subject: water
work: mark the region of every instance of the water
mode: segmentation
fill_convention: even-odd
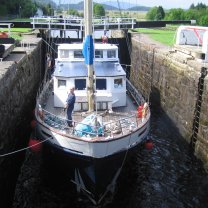
[[[119,179],[117,189],[113,201],[109,202],[108,197],[101,207],[108,208],[159,208],[207,208],[208,204],[208,175],[206,174],[200,161],[195,158],[189,148],[189,145],[177,135],[177,132],[167,121],[164,114],[156,114],[153,112],[151,123],[151,129],[150,136],[154,142],[154,147],[151,151],[139,146],[137,154],[128,160]],[[87,208],[94,207],[89,200],[82,196],[77,196],[73,185],[66,178],[60,177],[48,183],[44,182],[44,167],[42,167],[41,153],[35,154],[28,150],[26,159],[22,169],[22,173],[18,181],[13,208],[21,207],[34,208],[69,208],[67,207]],[[58,170],[54,169],[49,175],[57,174]]]

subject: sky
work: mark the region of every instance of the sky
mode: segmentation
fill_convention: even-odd
[[[158,6],[163,6],[161,7],[169,9],[172,8],[179,8],[188,9],[193,2],[196,6],[198,3],[202,3],[208,5],[208,0],[200,0],[202,1],[198,0],[136,0],[135,3],[136,1],[139,4],[146,6],[153,6],[151,5]],[[134,1],[135,0],[130,1],[133,2],[134,2]]]
[[[122,1],[133,4],[136,4],[142,6],[146,6],[150,7],[157,6],[161,6],[165,9],[176,8],[188,9],[193,2],[196,6],[198,3],[202,3],[207,5],[208,7],[208,0],[119,0],[120,5],[121,3],[122,5]],[[53,0],[57,3],[60,1],[62,3],[68,3],[70,4],[77,3],[84,0]],[[104,3],[107,1],[112,1],[117,2],[118,0],[94,0],[99,3],[100,2]]]

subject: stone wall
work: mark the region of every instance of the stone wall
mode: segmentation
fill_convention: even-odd
[[[208,112],[207,108],[208,100],[208,76],[203,79],[204,83],[204,88],[199,90],[199,80],[201,76],[201,68],[204,67],[208,68],[207,65],[203,64],[201,60],[198,60],[189,54],[177,51],[172,48],[165,48],[142,40],[142,38],[132,37],[132,58],[130,80],[143,94],[148,100],[151,95],[151,105],[155,108],[161,107],[177,128],[179,132],[187,141],[192,144],[195,149],[196,156],[202,160],[206,169],[208,170]],[[199,108],[200,102],[201,104],[201,108]],[[196,116],[200,116],[198,120]],[[202,97],[202,103],[200,100]]]
[[[15,48],[11,54],[0,63],[0,120],[1,118],[0,127],[0,187],[1,199],[0,201],[1,207],[10,207],[12,203],[13,195],[16,182],[21,163],[24,158],[25,151],[10,155],[2,156],[7,153],[26,147],[27,145],[31,130],[30,126],[30,122],[33,116],[32,113],[32,108],[34,110],[36,93],[42,76],[43,63],[42,54],[42,43],[41,39],[31,36],[25,36],[23,39],[24,43]]]

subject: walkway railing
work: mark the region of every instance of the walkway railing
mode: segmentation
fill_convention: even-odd
[[[31,23],[33,27],[33,29],[43,29],[56,30],[60,29],[65,30],[71,30],[74,28],[76,28],[80,30],[83,30],[84,26],[84,19],[82,18],[68,17],[59,18],[61,17],[52,17],[48,16],[50,17],[33,17],[31,18],[32,22]],[[93,21],[93,28],[95,29],[97,28],[105,30],[110,29],[122,29],[129,28],[133,29],[136,23],[136,19],[132,18],[113,18],[107,17],[105,18],[94,18]]]

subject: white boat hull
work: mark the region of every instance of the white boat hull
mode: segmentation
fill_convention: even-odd
[[[83,156],[97,158],[102,158],[124,151],[128,150],[140,143],[146,138],[149,131],[149,120],[141,126],[141,127],[132,132],[129,132],[129,134],[115,138],[107,137],[105,138],[89,139],[85,137],[83,138],[79,138],[71,136],[67,136],[63,130],[62,134],[51,129],[43,124],[38,124],[38,133],[40,138],[44,140],[48,140],[47,142],[51,145],[57,146],[67,152],[73,154],[81,155]]]

